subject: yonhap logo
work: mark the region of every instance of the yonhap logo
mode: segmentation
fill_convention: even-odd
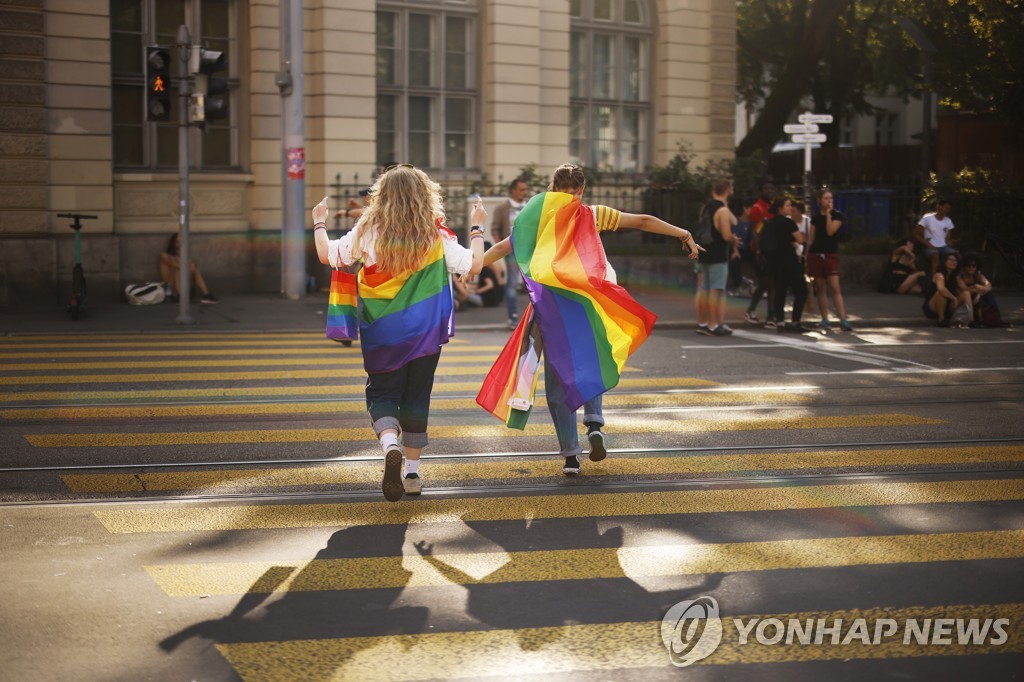
[[[671,662],[677,667],[685,667],[705,658],[715,651],[722,639],[723,629],[719,614],[718,602],[712,597],[702,596],[692,600],[679,602],[670,608],[663,618],[661,629],[662,640],[668,651]]]

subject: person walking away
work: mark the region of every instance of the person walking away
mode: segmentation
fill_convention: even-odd
[[[402,165],[387,170],[378,177],[371,190],[373,199],[352,231],[337,240],[329,240],[326,232],[327,197],[313,208],[314,236],[319,260],[334,267],[349,266],[360,260],[363,266],[358,275],[359,329],[364,368],[368,376],[365,392],[368,414],[386,459],[381,490],[388,501],[398,501],[405,493],[416,495],[423,490],[418,468],[422,449],[428,444],[427,431],[430,397],[441,348],[454,333],[451,273],[472,277],[481,270],[483,258],[483,223],[487,215],[479,201],[472,207],[470,249],[459,245],[453,233],[445,227],[440,186],[419,169]],[[402,474],[403,453],[405,461],[405,478]]]
[[[807,274],[813,279],[821,320],[818,326],[822,331],[830,329],[828,298],[828,293],[831,294],[842,331],[852,331],[852,327],[847,318],[847,313],[840,286],[839,232],[842,227],[844,219],[843,215],[833,208],[834,197],[831,190],[823,189],[818,196],[819,212],[812,217],[808,249]]]
[[[524,178],[518,177],[509,184],[509,198],[495,207],[494,214],[491,225],[491,235],[495,244],[507,238],[517,216],[524,206],[529,189],[528,181]],[[518,320],[517,303],[516,298],[520,281],[517,264],[511,254],[505,260],[506,277],[505,282],[506,289],[505,296],[508,315],[508,329],[514,329]]]
[[[543,358],[546,400],[555,428],[566,476],[579,474],[581,454],[576,411],[583,405],[591,461],[602,461],[607,454],[601,396],[616,385],[626,360],[650,334],[656,317],[637,303],[616,281],[615,274],[604,253],[599,232],[633,228],[681,239],[692,260],[701,250],[689,232],[649,215],[624,213],[607,206],[582,204],[586,181],[583,170],[571,163],[556,168],[547,192],[535,195],[517,217],[511,235],[486,252],[484,265],[514,253],[531,302],[516,329],[486,377],[477,398],[478,404],[512,428],[524,429],[533,404],[539,366]]]
[[[703,207],[700,220],[702,224],[699,232],[702,236],[697,242],[706,250],[699,254],[697,268],[697,288],[695,299],[698,326],[696,333],[712,336],[730,336],[734,331],[725,323],[726,301],[725,293],[730,249],[738,242],[731,230],[737,221],[726,204],[732,192],[732,184],[730,180],[720,179],[713,183],[710,201]]]

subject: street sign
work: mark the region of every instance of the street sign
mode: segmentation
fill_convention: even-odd
[[[794,134],[791,140],[795,143],[805,143],[809,144],[818,143],[824,143],[827,139],[827,135],[823,134]]]
[[[829,114],[821,114],[805,113],[798,116],[798,121],[807,124],[831,124],[833,121],[833,116]]]
[[[817,133],[819,129],[818,125],[811,123],[806,123],[802,124],[788,124],[784,125],[784,133],[788,134],[811,133]]]

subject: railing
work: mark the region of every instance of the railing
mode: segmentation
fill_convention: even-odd
[[[899,183],[878,184],[850,177],[815,182],[833,188],[837,207],[846,217],[845,240],[881,250],[899,238],[908,235],[923,215],[934,209],[922,203],[923,192],[918,178],[911,178]],[[651,214],[684,228],[692,228],[707,197],[704,193],[652,187],[644,174],[603,176],[588,183],[585,199],[589,204],[604,204],[626,212]],[[980,249],[988,233],[1018,235],[1024,228],[1024,203],[1013,197],[996,197],[973,194],[953,194],[948,197],[953,203],[952,218],[963,249]],[[507,196],[509,179],[466,174],[442,180],[448,223],[457,233],[464,234],[467,226],[469,197],[478,193],[486,198]],[[658,253],[664,237],[633,231],[604,235],[606,247],[610,253]],[[374,180],[373,174],[344,178],[339,172],[331,186],[332,209],[343,208]],[[802,178],[780,177],[776,179],[776,192],[793,197],[803,196]],[[544,191],[543,178],[534,178],[533,191]],[[739,198],[734,196],[732,209],[739,214]],[[343,219],[335,219],[335,227],[344,228]],[[812,200],[811,212],[816,208]]]

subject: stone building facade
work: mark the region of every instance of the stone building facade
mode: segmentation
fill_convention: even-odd
[[[630,172],[668,161],[684,143],[702,159],[731,158],[734,149],[735,3],[730,0],[304,0],[306,196],[312,206],[338,174],[367,176],[387,160],[413,162],[440,179],[468,175],[512,178],[527,164],[544,171],[569,159]],[[230,117],[202,131],[190,128],[192,252],[215,291],[279,291],[282,185],[281,100],[278,86],[281,11],[277,0],[0,0],[0,305],[64,301],[73,264],[71,229],[57,213],[76,212],[96,215],[83,232],[83,255],[91,296],[115,301],[125,283],[158,279],[157,256],[178,226],[177,126],[144,121],[141,66],[145,44],[171,44],[176,22],[187,23],[194,37],[229,55]]]

